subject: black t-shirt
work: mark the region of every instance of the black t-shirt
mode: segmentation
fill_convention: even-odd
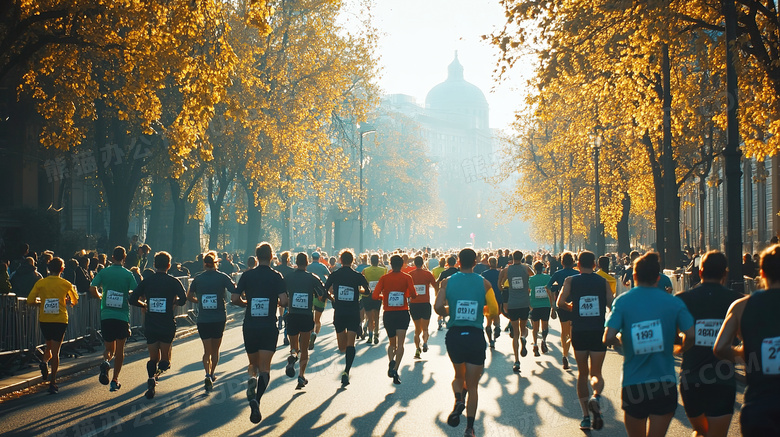
[[[731,290],[717,283],[702,283],[689,290],[676,295],[685,303],[694,320],[694,346],[684,352],[681,367],[681,384],[713,383],[735,385],[734,371],[732,362],[718,360],[713,353],[714,343],[731,303],[744,296],[742,294]]]
[[[323,284],[317,276],[304,270],[297,269],[284,276],[284,279],[290,304],[289,309],[290,314],[297,314],[312,315],[312,309],[313,299],[324,295],[325,290]]]
[[[277,311],[279,295],[286,293],[286,285],[281,274],[266,265],[260,265],[242,274],[237,285],[235,292],[239,294],[244,293],[246,298],[247,304],[244,320],[244,326],[260,327],[275,326],[277,319]]]
[[[174,304],[183,305],[186,303],[186,296],[185,291],[180,281],[166,273],[162,272],[156,272],[150,275],[139,284],[130,296],[129,304],[139,306],[139,298],[144,297],[147,304],[147,310],[145,316],[145,326],[163,329],[175,329],[176,325],[173,310]]]
[[[497,266],[500,270],[501,269],[505,268],[508,263],[509,259],[508,257],[504,256],[499,256],[497,259]]]
[[[354,314],[359,314],[360,308],[359,304],[360,294],[365,294],[369,293],[369,284],[364,276],[348,266],[343,266],[332,273],[328,278],[325,284],[325,289],[328,290],[332,289],[332,293],[334,300],[333,304],[335,315]]]
[[[573,304],[572,313],[572,330],[581,331],[603,331],[605,323],[606,301],[606,291],[608,286],[606,280],[596,273],[586,273],[572,276],[570,280],[570,290],[569,301]]]
[[[439,278],[437,278],[437,282],[439,282],[439,283],[450,276],[454,275],[454,274],[459,272],[459,269],[458,269],[454,267],[448,267],[448,268],[440,273]]]

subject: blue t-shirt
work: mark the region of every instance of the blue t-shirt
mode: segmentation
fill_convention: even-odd
[[[614,300],[612,310],[605,324],[607,328],[613,328],[621,332],[624,354],[622,381],[622,387],[646,383],[663,381],[676,383],[675,364],[673,353],[673,348],[677,330],[686,331],[693,326],[694,320],[683,301],[657,288],[645,287],[634,287]]]

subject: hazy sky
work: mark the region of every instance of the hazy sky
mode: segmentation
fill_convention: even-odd
[[[524,87],[528,72],[518,69],[512,70],[510,78],[497,85],[493,74],[496,64],[497,50],[480,38],[505,24],[503,10],[498,0],[377,0],[374,11],[375,23],[381,33],[379,50],[380,62],[383,68],[380,84],[387,93],[399,93],[415,96],[419,105],[424,105],[426,94],[432,87],[446,79],[448,66],[453,59],[455,49],[464,68],[465,79],[479,87],[485,94],[490,106],[490,127],[505,128],[512,122],[515,112],[523,102],[524,94],[520,88]]]

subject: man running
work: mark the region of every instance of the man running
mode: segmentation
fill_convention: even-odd
[[[295,377],[294,363],[300,358],[298,382],[296,390],[302,389],[308,382],[304,375],[308,363],[309,355],[308,347],[311,333],[314,326],[312,306],[315,298],[323,296],[325,292],[324,286],[317,276],[306,271],[308,260],[306,253],[298,253],[296,257],[297,269],[284,278],[290,306],[288,317],[287,330],[291,348],[286,369],[287,377]]]
[[[397,385],[401,383],[398,371],[404,352],[404,343],[410,317],[408,311],[408,299],[417,297],[412,277],[408,274],[401,272],[403,265],[403,257],[394,254],[389,261],[393,270],[380,278],[372,294],[373,299],[383,299],[383,322],[389,341],[387,352],[389,361],[388,372],[388,377],[393,378],[393,382]]]
[[[642,436],[664,436],[677,408],[677,394],[674,353],[675,340],[678,332],[682,333],[682,350],[686,350],[694,335],[693,318],[682,301],[656,288],[661,270],[659,255],[651,252],[635,259],[633,267],[633,280],[637,286],[615,298],[610,315],[606,322],[604,344],[623,344],[624,360],[622,375],[622,408],[624,412],[624,424],[629,437]],[[623,333],[620,340],[617,336],[618,332]]]
[[[778,396],[780,389],[780,320],[777,316],[777,310],[780,306],[780,245],[775,244],[764,250],[760,258],[760,275],[764,289],[756,292],[733,303],[729,309],[714,346],[715,355],[724,360],[745,362],[747,385],[740,417],[742,435],[746,437],[780,435],[780,403]],[[742,344],[735,346],[733,341],[738,338],[742,340]]]
[[[577,384],[576,389],[583,415],[579,429],[586,430],[592,429],[599,430],[603,427],[603,419],[601,414],[600,401],[604,386],[602,367],[606,354],[606,347],[603,342],[603,331],[606,309],[612,305],[612,293],[606,280],[594,272],[595,264],[595,254],[585,250],[579,255],[578,264],[580,274],[566,278],[562,290],[557,300],[558,309],[572,313],[571,337],[578,369]],[[589,381],[593,392],[589,400]],[[591,413],[594,418],[591,423]]]
[[[512,329],[512,346],[515,360],[512,370],[516,373],[520,373],[520,366],[519,357],[527,355],[526,341],[527,331],[527,322],[530,311],[529,278],[533,273],[527,265],[523,263],[523,254],[519,250],[512,253],[513,264],[502,270],[499,276],[499,283],[508,286],[507,300],[504,304],[504,311],[509,319]]]
[[[489,281],[479,275],[472,273],[476,260],[476,254],[471,248],[460,251],[461,271],[442,282],[435,304],[435,311],[443,317],[449,316],[447,334],[445,340],[448,355],[454,367],[455,375],[452,384],[455,400],[453,411],[448,416],[447,423],[454,428],[460,424],[460,417],[465,408],[467,414],[466,436],[475,436],[474,425],[478,403],[478,384],[484,368],[486,342],[483,334],[484,308],[487,307],[489,316],[498,315],[498,307]]]
[[[310,335],[309,350],[313,350],[315,341],[321,329],[321,316],[325,309],[327,301],[324,296],[322,298],[318,298],[313,301],[314,317],[314,328]],[[320,252],[314,252],[311,254],[312,262],[307,267],[307,271],[314,274],[319,278],[321,282],[325,283],[330,275],[330,271],[327,266],[319,262],[320,260]]]
[[[235,290],[235,285],[230,277],[225,273],[218,271],[217,267],[219,260],[215,251],[210,251],[203,256],[203,271],[194,278],[190,284],[187,296],[188,300],[198,305],[197,327],[199,336],[202,341],[204,349],[202,360],[205,372],[204,387],[206,392],[211,392],[213,388],[213,383],[216,379],[215,372],[219,359],[219,353],[227,317],[225,304],[227,293],[231,295]]]
[[[695,331],[694,342],[690,349],[683,351],[680,376],[680,393],[685,411],[697,436],[727,436],[733,412],[736,395],[736,380],[733,364],[726,360],[721,361],[714,354],[713,349],[717,335],[722,325],[729,308],[733,302],[743,297],[741,293],[730,290],[722,285],[727,279],[727,257],[719,251],[709,251],[702,257],[698,271],[701,281],[696,287],[677,295],[685,304],[694,319]]]
[[[155,395],[157,380],[160,374],[168,370],[171,364],[172,341],[176,332],[176,323],[173,311],[175,305],[182,306],[186,304],[186,294],[181,282],[167,273],[171,266],[171,255],[164,251],[154,254],[154,261],[155,273],[150,275],[139,284],[129,298],[129,304],[145,309],[144,335],[146,336],[149,355],[147,366],[148,379],[146,397],[151,400]]]
[[[64,269],[64,262],[61,258],[55,257],[49,261],[47,265],[49,276],[39,280],[34,284],[27,298],[27,304],[31,306],[39,306],[38,322],[45,342],[45,348],[42,361],[39,365],[44,381],[49,380],[49,394],[59,393],[56,380],[59,364],[59,353],[68,324],[67,305],[75,306],[78,302],[78,293],[74,285],[60,277]],[[48,364],[51,363],[51,372],[49,373]]]
[[[432,274],[423,268],[424,259],[420,256],[414,257],[414,264],[416,268],[409,273],[412,277],[417,295],[417,297],[412,299],[409,304],[409,312],[415,327],[414,341],[416,350],[414,358],[419,360],[421,352],[427,352],[429,335],[428,329],[431,316],[430,291],[432,288],[437,294],[437,284]],[[422,335],[422,347],[421,344],[421,333]]]
[[[114,358],[114,367],[110,390],[115,391],[121,386],[118,380],[123,365],[125,341],[131,334],[129,320],[130,314],[129,303],[130,293],[137,285],[135,277],[131,272],[123,267],[126,254],[125,247],[117,246],[114,250],[112,256],[112,264],[99,271],[90,283],[90,292],[93,297],[100,299],[101,334],[104,342],[103,361],[100,366],[99,382],[104,385],[109,385],[109,376],[110,362]],[[102,292],[98,290],[99,286]]]
[[[491,256],[488,259],[489,268],[480,274],[489,281],[493,290],[497,304],[498,304],[501,309],[502,303],[501,290],[499,286],[498,279],[500,271],[497,267],[497,258]],[[500,321],[500,314],[497,313],[494,317],[488,317],[485,329],[490,348],[495,348],[495,342],[501,332]]]
[[[446,268],[439,273],[438,275],[434,273],[434,277],[435,277],[439,286],[443,280],[454,274],[460,270],[456,266],[458,259],[453,255],[451,255],[446,258]],[[438,320],[438,330],[441,330],[445,322],[445,318],[439,315]]]
[[[613,296],[613,298],[616,294],[616,286],[617,282],[616,278],[609,273],[610,257],[606,256],[602,256],[598,258],[598,265],[599,269],[596,273],[605,279],[609,285]]]
[[[556,301],[564,282],[565,278],[579,274],[574,268],[574,258],[571,252],[564,252],[561,258],[563,268],[555,272],[546,286],[553,292],[555,301]],[[560,335],[562,350],[562,366],[564,370],[569,370],[568,354],[571,338],[571,312],[559,312],[558,314],[561,327]]]
[[[231,298],[233,304],[246,308],[242,330],[245,349],[249,362],[248,370],[249,376],[247,392],[250,408],[250,422],[257,424],[263,419],[259,409],[259,403],[270,381],[270,366],[278,341],[279,332],[276,322],[276,310],[278,306],[286,306],[288,302],[285,282],[281,274],[270,267],[274,252],[270,243],[264,242],[256,247],[257,266],[253,269],[243,273]]]
[[[537,340],[541,324],[541,353],[545,354],[549,351],[546,341],[549,330],[549,318],[555,315],[554,300],[552,293],[546,286],[551,276],[543,273],[544,265],[541,261],[536,261],[533,266],[535,274],[529,278],[530,305],[531,307],[530,318],[532,322],[532,340],[534,356],[539,357],[540,355]]]
[[[349,374],[356,354],[355,343],[358,332],[362,331],[360,324],[360,316],[359,295],[369,293],[369,285],[365,277],[351,268],[355,257],[351,250],[343,250],[340,254],[341,267],[331,274],[325,284],[325,288],[332,296],[334,309],[333,322],[336,333],[339,352],[346,354],[346,366],[341,375],[342,386],[347,386],[349,382]]]
[[[379,340],[378,322],[380,309],[382,304],[381,300],[376,300],[370,295],[366,296],[361,296],[360,304],[362,305],[368,322],[366,328],[368,335],[367,344],[378,344]],[[370,258],[371,265],[364,269],[362,273],[368,282],[370,292],[372,294],[380,278],[387,273],[387,269],[379,266],[379,254],[372,254]]]

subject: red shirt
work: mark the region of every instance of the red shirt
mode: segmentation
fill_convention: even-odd
[[[411,276],[417,292],[417,297],[412,298],[410,303],[430,303],[430,294],[436,281],[431,272],[428,271],[421,268],[417,268],[409,273]],[[420,294],[420,288],[423,288],[424,292]]]
[[[411,297],[417,297],[412,277],[407,273],[391,271],[380,278],[372,294],[372,298],[376,300],[382,299],[384,311],[408,311],[408,306],[407,299]]]

